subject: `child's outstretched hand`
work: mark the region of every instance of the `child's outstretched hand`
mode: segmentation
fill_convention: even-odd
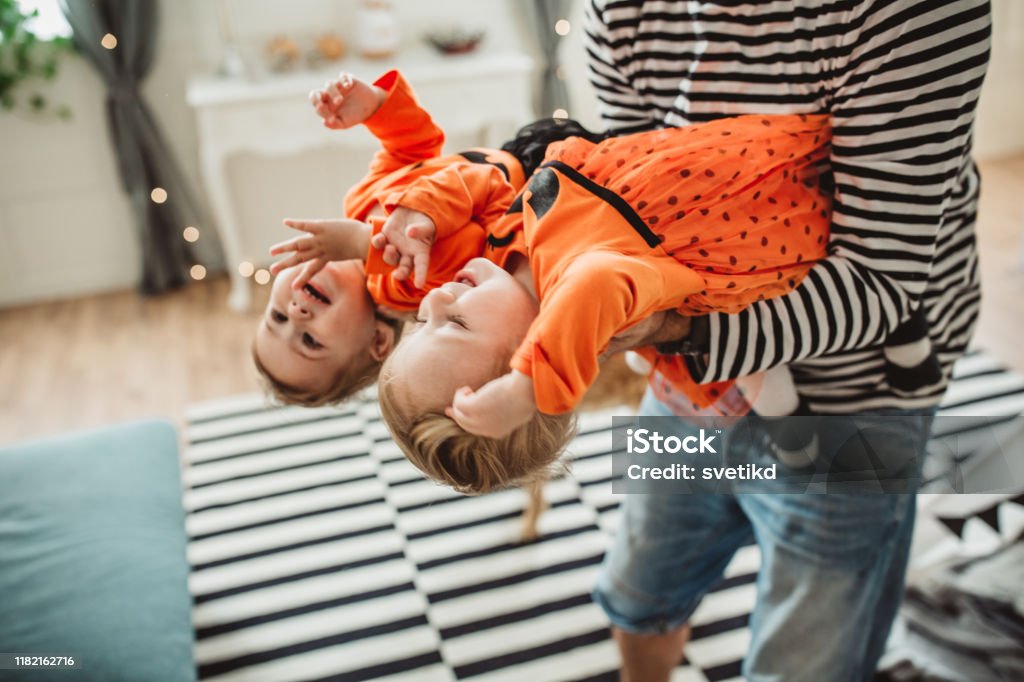
[[[393,274],[395,280],[404,280],[412,274],[414,286],[422,290],[426,284],[431,248],[434,242],[436,230],[433,220],[428,215],[398,205],[388,218],[381,231],[371,239],[371,246],[384,251],[383,258],[386,264],[397,266]]]
[[[269,251],[272,256],[289,254],[271,265],[270,272],[276,276],[281,270],[303,263],[307,264],[291,284],[294,289],[300,289],[329,262],[365,258],[368,246],[369,226],[359,221],[344,219],[318,219],[306,220],[284,219],[284,225],[305,233],[289,240],[273,245]]]
[[[466,385],[456,391],[452,406],[445,408],[445,414],[456,421],[460,427],[472,434],[493,438],[502,438],[529,421],[536,412],[532,378],[520,372],[514,370],[487,383],[476,392]]]
[[[347,73],[342,73],[337,80],[327,82],[322,90],[315,90],[310,93],[310,100],[319,116],[323,119],[324,126],[331,129],[348,129],[363,122],[376,112],[387,95],[382,89],[364,82]]]

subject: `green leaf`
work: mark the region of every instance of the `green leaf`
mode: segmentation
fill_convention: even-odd
[[[39,16],[37,10],[24,11],[18,0],[0,0],[0,106],[8,110],[23,106],[34,112],[40,113],[49,110],[52,106],[45,96],[39,93],[33,93],[19,100],[16,96],[18,90],[34,79],[53,79],[58,75],[60,54],[75,51],[74,42],[64,35],[42,41],[26,23]],[[54,112],[62,119],[70,118],[71,112],[65,104]]]

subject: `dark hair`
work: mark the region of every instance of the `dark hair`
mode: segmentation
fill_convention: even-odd
[[[525,177],[529,178],[544,160],[548,145],[574,136],[583,138],[594,143],[598,143],[610,136],[610,133],[596,133],[589,130],[577,121],[572,119],[544,118],[529,124],[520,129],[514,138],[503,145],[501,149],[515,156],[522,166]]]

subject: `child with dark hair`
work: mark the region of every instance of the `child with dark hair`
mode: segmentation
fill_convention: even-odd
[[[284,402],[313,406],[341,401],[375,380],[382,363],[400,336],[401,324],[380,310],[402,313],[415,310],[424,293],[448,280],[470,259],[484,254],[502,264],[509,244],[488,243],[488,228],[503,216],[526,177],[517,158],[504,150],[482,149],[441,156],[444,134],[416,100],[411,88],[398,71],[390,71],[371,85],[346,74],[310,97],[327,128],[344,129],[363,123],[382,143],[364,179],[347,193],[344,204],[346,219],[285,221],[286,225],[305,234],[272,247],[271,254],[284,256],[270,268],[276,276],[268,306],[257,331],[252,351],[254,362],[276,397]],[[434,251],[429,274],[423,261],[393,259],[395,245],[405,240],[428,240]],[[373,236],[387,233],[392,244],[383,250],[370,247]],[[425,236],[424,226],[429,224],[430,236]]]

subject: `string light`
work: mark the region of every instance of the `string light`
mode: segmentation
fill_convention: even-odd
[[[264,269],[260,269],[255,272],[254,277],[257,284],[262,285],[266,284],[271,280],[271,276],[268,270]]]
[[[242,277],[248,277],[252,276],[255,270],[255,266],[251,262],[245,261],[240,263],[238,267],[238,271]]]
[[[204,279],[207,273],[206,269],[203,265],[197,264],[191,267],[190,272],[191,277],[196,280],[200,280]]]
[[[102,38],[100,42],[103,47],[109,50],[113,50],[117,45],[118,41],[114,35],[110,33],[106,33]]]
[[[154,203],[161,204],[167,201],[168,195],[165,189],[161,187],[155,187],[151,192],[151,199]]]
[[[563,18],[558,20],[555,24],[554,28],[556,33],[561,36],[565,36],[569,33],[571,29],[571,25],[568,20]]]
[[[188,242],[192,243],[198,240],[200,235],[199,230],[195,227],[191,226],[187,226],[183,231],[183,238]]]
[[[567,119],[569,116],[568,111],[562,108],[559,108],[554,110],[552,117],[558,119]]]

